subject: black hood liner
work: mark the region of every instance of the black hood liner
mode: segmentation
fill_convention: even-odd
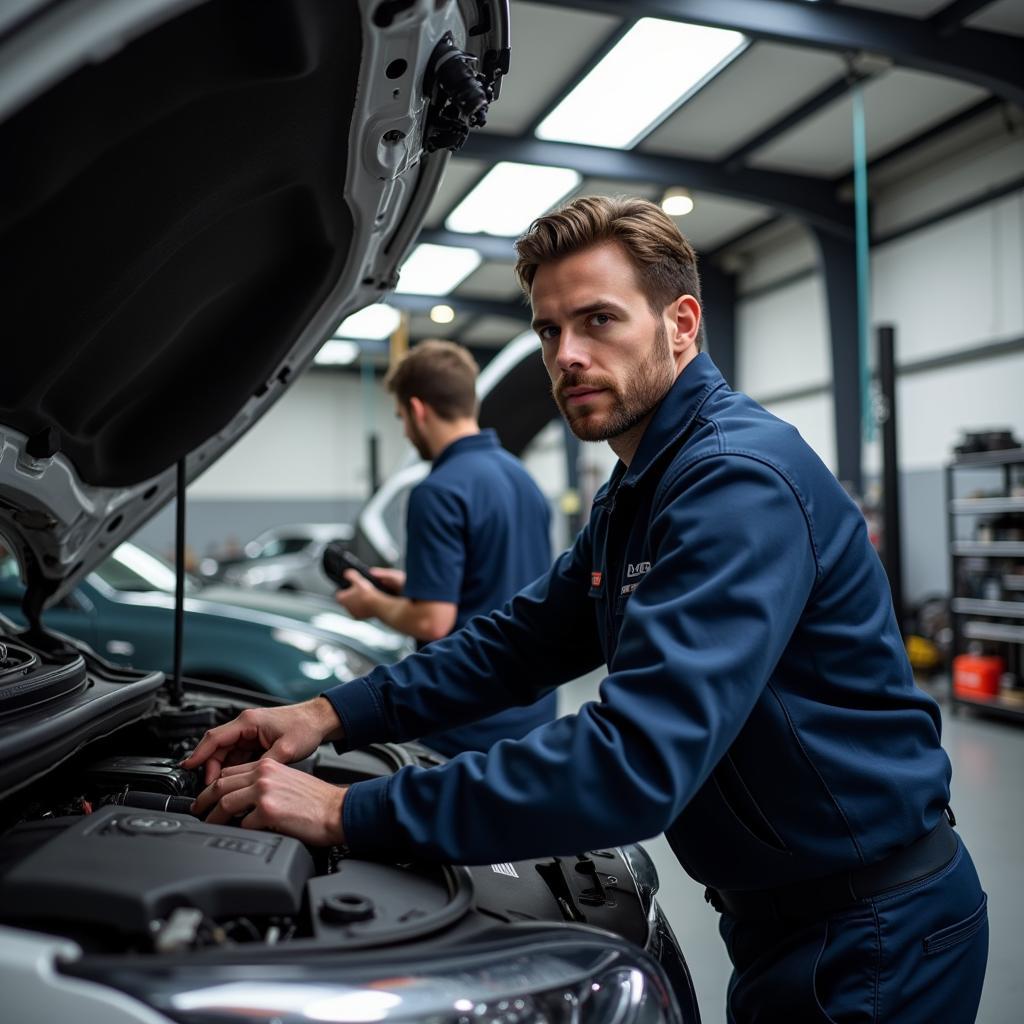
[[[342,272],[352,243],[353,221],[343,196],[350,126],[362,51],[358,5],[334,0],[260,0],[258,18],[250,0],[216,0],[162,25],[101,64],[83,68],[0,127],[0,278],[3,282],[3,351],[0,369],[0,421],[30,436],[54,436],[85,483],[105,487],[134,485],[161,472],[227,424],[251,396],[262,389]]]

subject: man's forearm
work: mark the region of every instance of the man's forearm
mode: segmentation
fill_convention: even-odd
[[[320,726],[324,742],[341,742],[344,738],[344,730],[340,719],[334,707],[328,699],[322,695],[311,699],[309,703]]]
[[[436,640],[450,632],[455,623],[455,610],[453,605],[450,614],[443,614],[434,606],[437,602],[423,602],[391,595],[379,591],[374,594],[374,615],[389,626],[415,639],[428,642]]]
[[[395,665],[381,666],[364,678],[325,691],[346,729],[346,744],[357,746],[384,740],[402,741],[481,719],[511,706],[526,706],[557,685],[593,669],[603,661],[591,599],[586,596],[586,588],[565,555],[551,572],[517,595],[505,610],[471,619],[462,629]]]

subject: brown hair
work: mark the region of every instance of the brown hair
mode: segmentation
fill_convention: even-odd
[[[529,295],[538,267],[604,242],[615,242],[622,246],[636,270],[640,286],[654,315],[659,316],[667,305],[683,295],[691,295],[700,303],[701,297],[696,252],[669,216],[656,204],[640,198],[621,196],[611,197],[589,196],[575,199],[533,222],[527,233],[516,241],[517,258],[515,274],[524,292]],[[703,322],[696,342],[699,350],[703,339]]]
[[[417,345],[389,370],[384,381],[386,387],[404,407],[408,407],[411,398],[416,397],[428,405],[440,418],[449,422],[460,418],[477,416],[477,402],[475,385],[479,367],[470,352],[451,341],[429,340]]]

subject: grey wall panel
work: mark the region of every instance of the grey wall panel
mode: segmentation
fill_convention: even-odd
[[[327,522],[352,523],[361,503],[353,499],[274,499],[270,500],[196,499],[187,501],[187,546],[200,557],[231,538],[244,543],[265,529],[278,525],[297,522]],[[131,539],[144,547],[162,555],[172,554],[174,547],[174,505],[173,501]]]
[[[906,471],[900,474],[900,487],[902,507],[902,532],[905,600],[910,607],[929,595],[950,594],[950,573],[944,487],[944,474],[942,469],[924,469],[915,471]]]

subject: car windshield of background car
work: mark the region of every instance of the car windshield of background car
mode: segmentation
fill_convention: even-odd
[[[119,591],[140,593],[159,592],[174,594],[175,589],[175,571],[172,567],[155,556],[131,544],[123,544],[95,570],[95,574],[109,586]],[[186,577],[186,592],[197,590],[199,585],[190,577]]]

